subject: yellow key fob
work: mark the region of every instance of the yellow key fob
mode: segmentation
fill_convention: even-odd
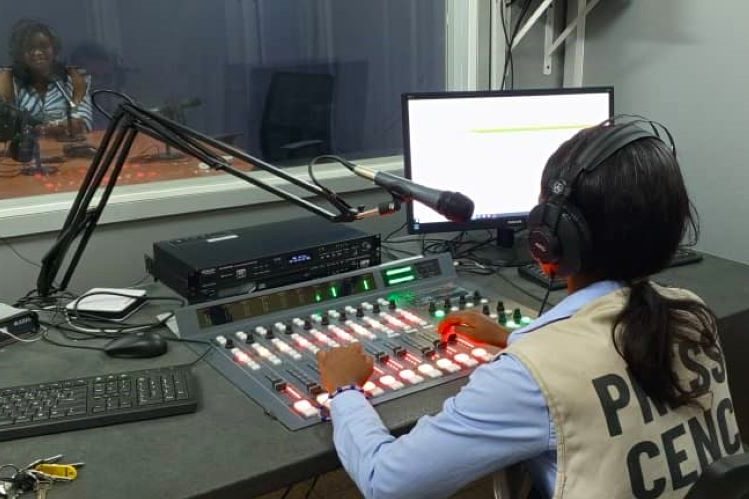
[[[72,480],[77,479],[77,470],[73,465],[59,464],[38,464],[34,469],[51,476],[51,477]]]

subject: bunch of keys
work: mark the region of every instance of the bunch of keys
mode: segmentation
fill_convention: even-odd
[[[77,478],[78,469],[85,464],[81,462],[68,464],[58,463],[64,455],[60,454],[53,456],[33,461],[23,468],[18,470],[13,476],[4,481],[4,494],[7,499],[14,499],[28,492],[35,492],[37,499],[45,499],[48,491],[56,482],[69,482]]]

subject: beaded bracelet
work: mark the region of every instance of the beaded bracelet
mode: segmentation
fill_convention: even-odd
[[[355,384],[344,385],[339,387],[329,395],[329,400],[331,400],[342,392],[354,390],[364,394],[364,390],[359,386]]]

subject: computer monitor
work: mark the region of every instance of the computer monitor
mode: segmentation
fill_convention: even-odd
[[[583,128],[598,124],[613,115],[613,87],[590,88],[531,90],[422,93],[403,94],[405,176],[415,182],[463,193],[475,202],[473,218],[467,223],[452,223],[428,207],[413,203],[407,204],[407,230],[412,234],[483,229],[498,229],[501,246],[512,245],[512,232],[525,226],[529,212],[537,204],[542,172],[548,158],[561,144]]]

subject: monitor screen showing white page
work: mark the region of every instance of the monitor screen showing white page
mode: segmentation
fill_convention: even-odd
[[[419,98],[408,101],[408,131],[410,154],[410,177],[414,182],[443,190],[458,191],[472,199],[475,205],[472,221],[525,215],[537,204],[542,172],[548,158],[561,144],[583,128],[598,124],[610,116],[610,94],[602,91],[594,93],[538,95],[511,95]],[[413,204],[414,224],[445,223],[445,218],[426,206]]]

